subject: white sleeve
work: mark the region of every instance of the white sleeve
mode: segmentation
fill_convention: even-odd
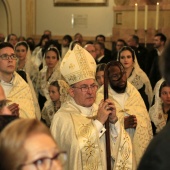
[[[102,123],[100,121],[96,120],[94,120],[93,123],[96,127],[99,133],[99,138],[104,134],[106,130]]]
[[[109,126],[110,124],[110,131],[111,137],[114,142],[116,142],[116,140],[120,132],[120,123],[118,120],[115,124],[111,124],[110,122]],[[93,122],[97,129],[99,133],[99,138],[104,134],[106,130],[102,123],[100,121],[96,120],[93,121]]]
[[[116,143],[116,140],[120,132],[120,123],[118,120],[115,124],[111,124],[110,122],[110,131],[111,137],[114,143],[115,141]]]

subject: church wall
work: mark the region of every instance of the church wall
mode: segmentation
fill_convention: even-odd
[[[86,7],[88,6],[77,7],[71,6],[64,7],[58,6],[54,6],[54,0],[28,0],[30,1],[22,0],[6,0],[8,3],[9,10],[11,14],[11,27],[10,31],[5,32],[7,25],[4,29],[0,28],[0,32],[4,33],[6,35],[10,33],[14,33],[18,35],[18,36],[22,35],[26,37],[31,36],[40,37],[45,29],[51,29],[53,36],[56,36],[61,39],[63,35],[68,34],[73,35],[78,32],[80,32],[86,40],[94,40],[94,37],[98,34],[103,34],[107,37],[107,41],[109,41],[109,48],[111,48],[110,40],[112,40],[113,14],[113,10],[114,0],[108,0],[108,6],[95,6]],[[83,25],[78,24],[73,27],[70,21],[73,13],[75,18],[79,17],[85,18],[87,22]],[[35,15],[32,14],[33,11],[35,7]]]
[[[64,7],[54,6],[53,1],[54,0],[37,0],[36,3],[36,34],[42,34],[44,30],[45,29],[49,29],[52,31],[53,35],[63,35],[68,34],[73,35],[78,32],[82,33],[82,35],[89,36],[94,36],[98,34],[103,34],[106,36],[111,36],[112,34],[113,18],[113,0],[108,0],[108,6],[94,7]],[[73,28],[71,23],[72,13],[76,18],[76,15],[81,17],[87,19],[87,24],[81,25],[76,25]]]
[[[85,41],[93,40],[97,34],[104,34],[106,37],[106,45],[108,48],[112,48],[112,41],[116,41],[120,37],[126,39],[127,34],[132,34],[136,33],[139,37],[141,41],[139,42],[145,43],[145,33],[143,28],[144,18],[144,5],[146,4],[145,0],[141,0],[140,2],[138,31],[134,33],[134,4],[137,0],[130,1],[126,1],[126,3],[130,3],[126,8],[121,8],[127,10],[127,13],[123,12],[122,16],[122,25],[115,25],[117,18],[119,23],[119,18],[115,16],[119,11],[120,8],[114,4],[125,2],[125,0],[121,1],[115,0],[108,0],[108,6],[93,6],[89,7],[85,6],[77,7],[71,6],[64,7],[58,6],[54,6],[54,0],[0,0],[0,12],[1,16],[0,22],[1,26],[0,29],[0,33],[4,33],[6,35],[10,33],[14,33],[18,35],[18,36],[22,35],[27,37],[32,35],[38,43],[40,37],[45,29],[51,29],[53,37],[59,39],[60,42],[64,34],[68,34],[73,35],[78,32],[82,33]],[[169,18],[170,8],[165,4],[169,4],[169,0],[162,0],[160,4],[164,4],[160,8],[160,26],[158,31],[162,31],[169,36],[169,26],[170,20],[165,18]],[[155,11],[155,5],[153,8],[151,3],[149,17],[148,29],[147,33],[149,37],[147,37],[147,41],[152,44],[152,38],[156,32],[154,29]],[[80,23],[84,18],[86,21],[86,23],[73,25],[71,23],[72,13],[76,19],[80,16]],[[10,21],[10,24],[8,24],[5,17],[6,17],[4,6],[4,1],[7,6],[8,12],[8,21]]]

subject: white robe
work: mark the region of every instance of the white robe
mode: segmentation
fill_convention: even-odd
[[[131,128],[125,130],[129,133],[129,135],[132,139],[132,143],[134,155],[136,161],[136,165],[138,165],[142,156],[151,140],[153,135],[152,132],[151,122],[149,116],[142,98],[141,97],[139,93],[135,87],[129,83],[127,83],[127,87],[125,93],[123,101],[118,101],[120,100],[118,96],[120,95],[121,96],[123,94],[119,94],[115,92],[117,96],[116,97],[113,95],[113,91],[109,85],[108,91],[109,93],[109,99],[112,99],[116,107],[117,115],[123,127],[124,127],[124,117],[127,115],[135,115],[137,119],[137,126],[135,129]],[[97,94],[97,98],[96,103],[98,103],[104,98],[103,94],[104,94],[103,86],[98,90]]]
[[[36,118],[35,114],[35,110],[33,100],[34,102],[32,95],[31,90],[28,84],[15,72],[14,73],[14,78],[12,83],[11,81],[11,88],[8,94],[6,95],[7,99],[11,101],[9,104],[15,103],[19,104],[19,117],[24,118]],[[1,81],[1,84],[4,89],[5,89],[3,81]]]
[[[106,163],[105,140],[105,129],[101,123],[102,127],[98,126],[94,119],[98,110],[98,106],[95,104],[90,108],[81,107],[76,104],[72,98],[71,100],[66,102],[62,106],[54,116],[51,127],[51,131],[58,145],[61,150],[66,150],[68,155],[68,161],[66,165],[66,170],[106,170]],[[118,126],[117,128],[114,124],[110,124],[110,132],[111,134],[110,139],[111,143],[112,169],[124,169],[131,170],[133,169],[132,156],[132,148],[130,139],[127,133],[120,126],[119,122],[117,122]],[[101,129],[99,132],[100,127]]]

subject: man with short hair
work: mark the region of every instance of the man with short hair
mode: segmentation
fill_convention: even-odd
[[[32,96],[31,91],[28,85],[15,71],[17,59],[16,55],[14,54],[14,50],[12,45],[9,43],[5,42],[0,44],[0,83],[4,90],[6,98],[12,102],[9,103],[12,103],[10,108],[9,106],[9,108],[12,113],[15,114],[16,111],[18,111],[18,106],[19,108],[19,116],[23,118],[35,118],[35,110]]]
[[[111,156],[112,170],[121,169],[133,169],[134,164],[133,163],[131,144],[130,139],[128,135],[120,125],[119,120],[117,120],[116,111],[113,102],[109,100],[101,101],[99,105],[96,105],[95,103],[97,87],[95,81],[95,77],[96,65],[95,61],[91,55],[84,49],[77,44],[72,51],[67,54],[62,61],[60,68],[61,73],[70,86],[69,92],[70,98],[65,102],[54,116],[52,122],[51,131],[57,143],[61,149],[66,150],[68,156],[68,160],[66,166],[66,170],[90,170],[94,169],[99,170],[107,170],[106,164],[105,137],[105,131],[104,124],[108,118],[109,119],[110,135],[111,152]]]
[[[106,63],[106,64],[111,61],[111,60],[110,56],[105,55],[104,51],[105,49],[105,47],[103,43],[99,42],[95,42],[94,44],[96,53],[96,62],[97,64]]]
[[[98,42],[103,43],[105,46],[105,42],[106,38],[104,35],[100,34],[95,37],[95,41]],[[106,48],[104,50],[104,54],[109,57],[111,58],[111,50],[110,50]]]
[[[134,49],[138,62],[139,65],[141,69],[145,72],[145,63],[148,51],[147,50],[147,49],[139,44],[139,37],[136,35],[130,35],[128,38],[127,42],[128,46],[132,47]]]
[[[112,52],[112,60],[116,61],[118,56],[118,53],[121,48],[128,45],[126,43],[123,39],[118,39],[116,42],[115,46],[115,50],[113,51]]]
[[[153,43],[154,49],[150,51],[150,53],[148,55],[146,63],[147,64],[146,68],[148,76],[150,80],[152,87],[153,89],[155,86],[155,85],[162,77],[160,70],[160,58],[163,51],[165,47],[166,40],[166,36],[165,35],[161,33],[157,33],[154,37],[154,39]]]
[[[143,100],[135,87],[129,83],[127,81],[126,73],[122,64],[118,61],[113,61],[109,63],[105,69],[106,75],[108,75],[107,79],[108,79],[109,84],[108,91],[108,95],[109,99],[113,101],[115,105],[117,113],[118,118],[131,138],[134,156],[134,160],[137,166],[139,164],[140,160],[152,138],[152,130],[150,118]],[[99,101],[104,98],[103,94],[104,90],[103,86],[98,90],[97,94],[96,103],[97,103],[101,102]]]

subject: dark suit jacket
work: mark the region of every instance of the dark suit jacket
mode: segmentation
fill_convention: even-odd
[[[146,73],[145,66],[145,62],[147,55],[148,52],[146,48],[140,45],[139,44],[138,48],[134,47],[131,47],[134,49],[137,59],[139,65],[142,70]]]
[[[106,64],[111,61],[111,57],[107,56],[105,56],[98,62],[96,59],[96,64],[106,63]]]
[[[111,57],[111,50],[107,49],[108,48],[105,48],[104,53],[105,56],[107,56]]]
[[[148,76],[149,77],[153,62],[154,62],[155,58],[159,57],[158,56],[157,51],[156,49],[151,49],[153,50],[149,51],[145,61],[145,67],[146,73]]]
[[[146,150],[146,151],[143,156],[139,165],[138,170],[169,170],[170,168],[170,146],[169,148],[170,140],[170,121],[159,134],[155,136],[151,142]]]
[[[151,85],[154,90],[155,85],[162,77],[160,70],[159,60],[159,56],[155,56],[155,57],[151,66],[151,71],[150,69],[149,77],[151,84]]]
[[[139,65],[141,69],[145,72],[145,62],[147,55],[148,51],[147,50],[145,47],[139,45],[139,48],[138,46],[136,54]]]

